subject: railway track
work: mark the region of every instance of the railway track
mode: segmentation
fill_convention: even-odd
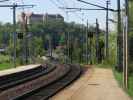
[[[16,99],[14,100],[46,100],[48,99],[62,89],[66,86],[73,82],[78,76],[79,78],[80,72],[81,74],[81,70],[80,66],[76,65],[69,65],[70,67],[70,71],[65,75],[54,82],[45,86],[41,88],[36,90],[36,91],[31,92]]]
[[[6,86],[9,88],[3,87],[3,91],[1,88],[2,91],[0,91],[0,99],[3,100],[13,100],[18,98],[26,94],[28,94],[33,91],[35,91],[40,88],[44,86],[46,86],[51,83],[57,80],[61,77],[67,74],[68,73],[70,68],[68,67],[70,66],[65,65],[67,66],[63,66],[62,64],[53,63],[49,65],[54,66],[54,70],[50,71],[48,70],[44,70],[47,72],[42,75],[38,77],[34,77],[32,80],[28,80],[24,82],[20,83],[22,84],[15,84],[17,82],[14,82],[14,83],[15,85],[12,87],[10,87]],[[50,68],[52,67],[47,67]],[[32,75],[31,78],[33,77]],[[39,72],[38,74],[40,74]],[[8,86],[8,83],[7,84]]]
[[[42,67],[43,65],[40,66],[34,69],[20,72],[21,73],[16,73],[9,75],[5,75],[7,76],[0,77],[0,91],[3,91],[9,88],[11,88],[17,85],[22,84],[28,81],[32,80],[48,73],[54,70],[55,68],[55,66],[49,66],[48,68],[46,67],[44,68]]]
[[[29,71],[26,71],[5,76],[0,76],[0,99],[3,100],[45,100],[47,99],[69,84],[79,76],[81,72],[80,66],[74,65],[68,65],[60,64],[56,62],[51,62],[53,63],[48,64],[46,68],[46,65],[42,65],[37,68],[33,69]],[[42,67],[43,66],[45,67]]]

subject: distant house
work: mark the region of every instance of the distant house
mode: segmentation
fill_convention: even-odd
[[[44,21],[64,21],[64,17],[59,14],[45,14],[44,17]]]
[[[30,13],[26,13],[28,24],[36,23],[41,22],[54,21],[64,21],[64,17],[59,14],[46,14],[48,13],[44,14],[38,14]],[[22,14],[18,15],[18,21],[21,22],[22,20],[21,15]]]
[[[32,13],[29,17],[28,15],[28,24],[33,23],[40,22],[44,21],[43,20],[44,15],[42,14],[36,14]]]

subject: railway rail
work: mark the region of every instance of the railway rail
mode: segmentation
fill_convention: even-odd
[[[16,73],[9,75],[4,76],[0,78],[0,91],[3,91],[9,88],[11,88],[17,85],[22,84],[28,81],[32,80],[48,73],[49,73],[55,69],[55,66],[50,66],[45,68],[45,69],[42,67],[43,65],[40,66],[34,69],[20,72],[21,73]]]
[[[0,99],[3,100],[45,100],[47,99],[69,84],[79,76],[81,72],[80,66],[76,65],[70,65],[60,64],[56,62],[51,62],[53,63],[48,64],[46,68],[46,64],[39,66],[36,68],[31,70],[18,73],[15,73],[10,75],[6,75],[2,77],[0,77]]]
[[[17,100],[46,100],[48,99],[62,89],[71,83],[77,78],[78,78],[81,73],[81,67],[78,65],[69,65],[70,67],[70,71],[65,75],[59,79],[52,83],[37,90],[23,96],[16,99]]]

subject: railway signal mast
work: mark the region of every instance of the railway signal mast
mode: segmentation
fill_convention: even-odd
[[[13,59],[14,67],[16,67],[16,8],[27,7],[33,7],[36,5],[18,5],[14,3],[12,4],[14,5],[0,5],[0,7],[11,8],[13,9],[13,32],[14,30],[13,37],[14,51],[13,55]],[[8,0],[5,0],[6,1]],[[4,0],[3,0],[3,1],[4,1]]]

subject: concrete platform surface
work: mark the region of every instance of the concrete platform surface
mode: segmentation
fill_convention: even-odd
[[[0,71],[0,76],[8,75],[11,74],[23,71],[32,69],[37,67],[41,64],[33,64],[29,65],[19,66],[18,67],[4,70]]]
[[[130,98],[119,86],[113,75],[113,73],[111,69],[97,68],[95,68],[90,72],[89,68],[76,82],[75,82],[71,85],[60,92],[56,95],[49,99],[52,100],[131,100]]]

